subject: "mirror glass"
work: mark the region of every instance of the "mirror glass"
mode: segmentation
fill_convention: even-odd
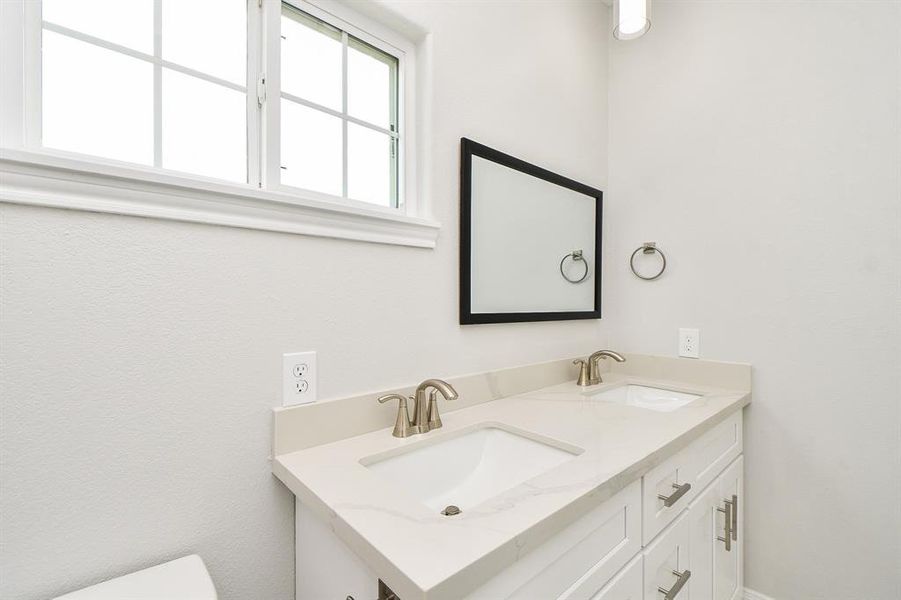
[[[462,146],[461,219],[461,323],[479,323],[590,318],[600,318],[600,280],[599,265],[602,198],[600,191],[471,141],[464,138]]]

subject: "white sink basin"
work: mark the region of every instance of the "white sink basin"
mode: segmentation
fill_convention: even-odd
[[[589,397],[593,400],[609,401],[661,412],[671,412],[701,397],[700,395],[659,388],[631,384],[627,384],[595,394]]]
[[[368,457],[359,462],[408,492],[437,513],[452,505],[464,511],[552,468],[571,459],[583,451],[579,448],[523,432],[519,432],[499,424],[483,424],[474,429],[465,430],[452,437],[432,441],[428,440],[399,454],[395,452]]]

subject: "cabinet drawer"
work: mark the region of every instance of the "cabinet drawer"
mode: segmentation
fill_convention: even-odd
[[[602,589],[592,596],[590,600],[642,600],[643,594],[642,586],[643,580],[643,556],[639,554],[619,573]]]
[[[737,411],[679,452],[647,473],[643,478],[643,544],[647,544],[678,515],[701,490],[711,483],[730,462],[741,453],[742,446],[741,431],[741,411]],[[670,506],[661,497],[672,498]]]
[[[689,547],[689,521],[685,513],[670,525],[644,552],[644,599],[658,599],[664,596],[659,590],[670,590],[680,588],[674,597],[678,600],[689,600],[689,582],[691,578]]]
[[[636,481],[580,518],[467,596],[467,600],[496,600],[504,598],[524,600],[563,598],[570,600],[588,600],[622,567],[640,551],[641,481]]]

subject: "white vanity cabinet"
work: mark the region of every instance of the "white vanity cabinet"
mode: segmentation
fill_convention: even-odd
[[[642,600],[664,600],[663,590],[671,590],[670,597],[679,600],[733,600],[741,588],[741,551],[737,532],[740,527],[740,512],[733,515],[732,506],[741,508],[742,440],[742,413],[737,411],[626,488],[503,571],[465,599],[470,600],[620,600],[633,597],[637,591],[629,585],[638,570],[642,570]],[[729,516],[729,549],[717,538],[724,536],[727,512]],[[611,579],[611,574],[621,567],[621,571]]]
[[[742,594],[742,412],[738,410],[637,479],[566,526],[467,595],[462,600],[737,600]],[[321,522],[311,521],[312,515],[298,502],[297,600],[327,600],[333,598],[361,600],[394,599],[383,591],[378,596],[378,577]]]

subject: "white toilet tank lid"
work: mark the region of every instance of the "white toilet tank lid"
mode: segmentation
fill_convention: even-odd
[[[53,600],[217,600],[217,595],[209,574],[200,556],[190,555],[159,565],[142,570],[58,597]]]

